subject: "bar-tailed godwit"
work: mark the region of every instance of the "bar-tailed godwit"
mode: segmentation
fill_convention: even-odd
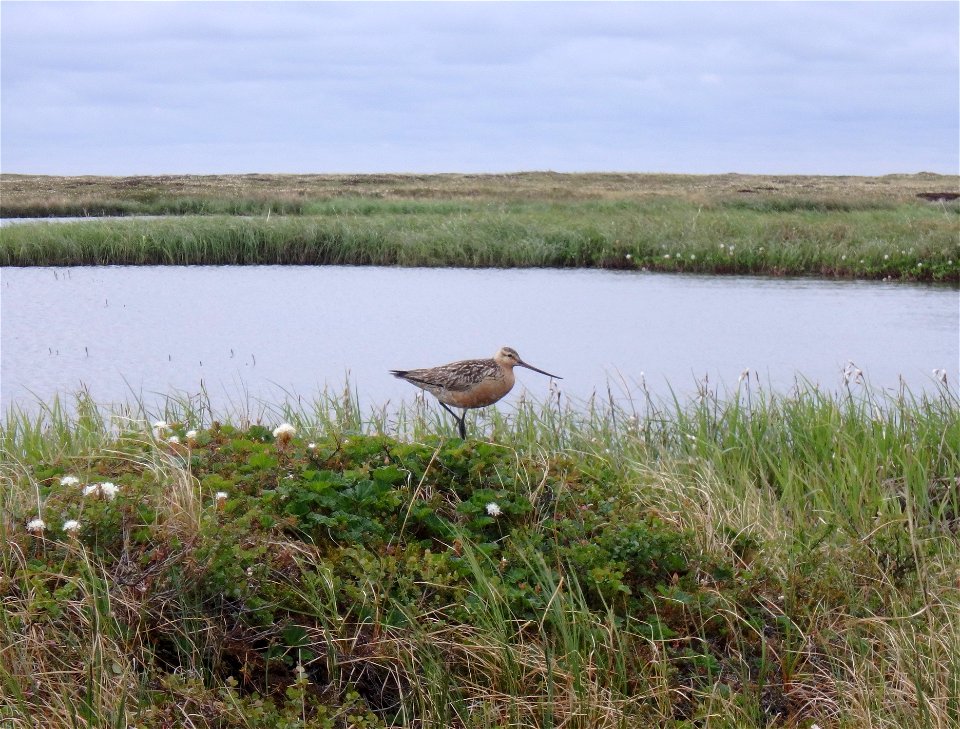
[[[407,370],[390,370],[391,374],[433,394],[444,408],[457,420],[458,430],[461,438],[466,439],[465,414],[468,409],[485,407],[497,402],[511,390],[515,382],[514,367],[521,366],[556,379],[562,378],[539,369],[523,361],[512,347],[503,347],[491,358],[459,361],[431,368]],[[462,409],[463,413],[459,417],[449,406]]]

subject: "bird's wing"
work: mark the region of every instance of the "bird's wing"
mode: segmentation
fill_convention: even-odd
[[[433,368],[402,371],[393,371],[394,375],[423,388],[443,389],[452,392],[466,391],[490,376],[491,367],[489,362],[485,360],[467,360]]]

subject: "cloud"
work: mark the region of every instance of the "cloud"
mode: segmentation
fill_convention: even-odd
[[[2,41],[2,167],[4,171],[101,174],[242,171],[498,171],[515,169],[878,173],[927,169],[955,173],[958,162],[958,9],[954,3],[27,3],[6,0],[0,5]]]

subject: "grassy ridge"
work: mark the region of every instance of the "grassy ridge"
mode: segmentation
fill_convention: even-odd
[[[960,194],[958,177],[925,173],[876,177],[760,175],[681,175],[612,173],[562,174],[547,172],[528,172],[512,174],[364,175],[174,175],[147,177],[60,177],[33,175],[0,174],[0,210],[5,217],[136,214],[221,214],[312,213],[315,204],[346,198],[385,200],[445,200],[494,202],[611,200],[641,202],[664,198],[682,199],[699,205],[719,200],[770,201],[798,199],[826,202],[897,204]]]
[[[799,274],[960,282],[959,208],[877,202],[786,200],[719,201],[700,205],[664,198],[642,202],[617,200],[559,202],[535,201],[488,203],[448,200],[429,201],[350,199],[313,203],[312,215],[247,217],[201,216],[8,226],[0,230],[0,265],[205,264],[332,264],[489,267],[590,267],[714,273]]]
[[[303,727],[459,726],[676,727],[951,727],[960,722],[960,590],[959,401],[947,387],[919,398],[854,391],[831,395],[801,384],[791,395],[770,394],[745,381],[738,392],[719,400],[709,392],[692,404],[653,402],[643,393],[627,408],[594,401],[574,408],[526,402],[510,415],[492,410],[475,415],[469,442],[451,438],[450,423],[424,407],[362,415],[352,394],[255,413],[210,414],[202,399],[170,402],[165,413],[147,416],[134,407],[109,417],[83,397],[71,415],[54,404],[38,417],[10,412],[0,431],[0,539],[3,652],[0,661],[0,717],[23,725],[42,715],[54,726],[92,726]],[[83,484],[117,483],[118,496],[83,494]],[[298,428],[289,440],[270,431],[282,419]],[[24,525],[40,513],[47,528],[29,534]],[[150,421],[162,415],[169,427],[151,430]]]

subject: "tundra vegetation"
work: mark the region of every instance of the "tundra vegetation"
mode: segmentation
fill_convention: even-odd
[[[658,402],[642,393],[634,401],[532,402],[476,413],[465,442],[423,400],[394,412],[360,412],[355,393],[322,394],[314,402],[212,414],[202,398],[170,400],[164,412],[146,413],[138,403],[106,411],[81,393],[75,402],[9,412],[0,430],[0,632],[0,721],[4,726],[99,727],[640,727],[956,727],[960,721],[960,402],[945,382],[918,394],[874,392],[854,381],[835,394],[801,382],[789,393],[770,393],[746,377],[736,392],[720,395],[705,388],[690,402]]]
[[[878,177],[716,176],[527,173],[511,175],[313,175],[250,175],[194,177],[63,178],[4,174],[0,178],[2,216],[156,216],[41,225],[11,225],[0,230],[0,265],[213,264],[328,264],[485,267],[587,267],[678,272],[792,275],[960,282],[960,188],[957,177],[925,174]]]

